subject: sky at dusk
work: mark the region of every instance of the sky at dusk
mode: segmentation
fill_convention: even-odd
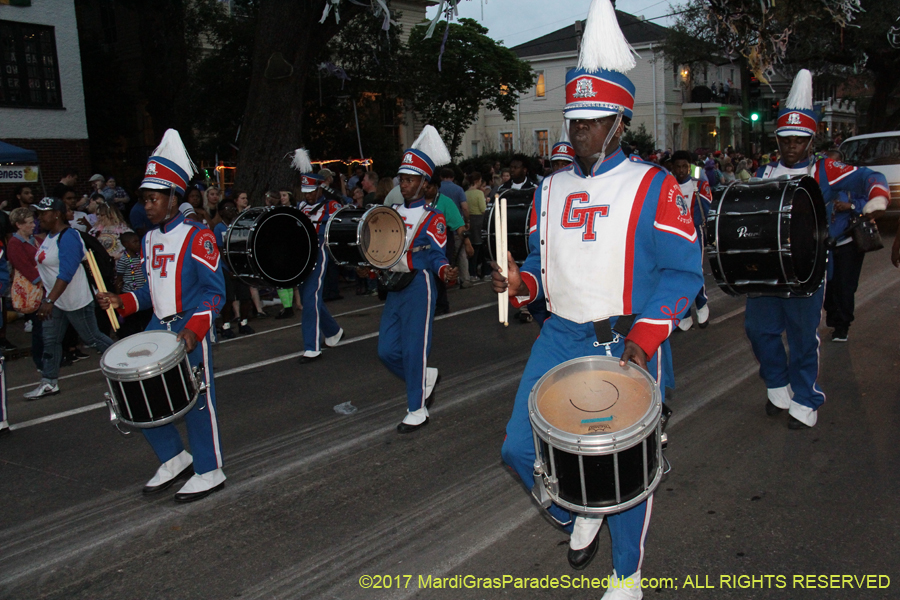
[[[480,22],[489,29],[489,35],[496,40],[503,41],[507,47],[513,47],[569,25],[576,20],[586,18],[592,0],[463,0],[459,7],[459,17],[468,17]],[[648,18],[663,16],[673,11],[668,0],[618,0],[616,6],[618,10]],[[662,25],[669,25],[672,19],[657,19],[653,22]],[[428,16],[432,18],[438,8],[434,7],[428,10]]]

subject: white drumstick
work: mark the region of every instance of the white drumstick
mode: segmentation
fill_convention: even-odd
[[[502,244],[502,231],[499,195],[495,195],[495,199],[492,214],[494,228],[495,244],[495,256],[501,275],[504,273],[505,269],[504,267],[505,261],[501,260]],[[498,316],[500,324],[504,322],[504,307],[507,301],[504,297],[504,294],[498,294]]]
[[[501,232],[503,275],[508,278],[508,236],[507,209],[507,199],[504,197],[500,199],[501,205]],[[509,292],[508,288],[502,295],[503,299],[503,322],[505,327],[508,327]]]

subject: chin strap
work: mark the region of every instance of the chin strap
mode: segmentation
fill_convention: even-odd
[[[624,108],[620,106],[617,112],[614,124],[609,131],[604,141],[602,149],[598,156],[597,162],[595,160],[594,167],[598,164],[602,164],[606,157],[606,152],[609,144],[615,135],[622,121]],[[593,167],[591,169],[592,172]]]

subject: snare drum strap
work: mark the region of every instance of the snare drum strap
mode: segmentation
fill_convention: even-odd
[[[626,337],[638,316],[633,314],[631,315],[624,315],[617,318],[615,326],[611,325],[611,318],[593,322],[595,332],[599,345],[612,343],[615,339],[614,333],[622,337]]]

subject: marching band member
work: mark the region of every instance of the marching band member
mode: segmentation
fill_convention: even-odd
[[[304,341],[304,354],[299,358],[300,363],[312,362],[321,356],[321,339],[329,347],[337,346],[344,333],[326,307],[323,299],[324,281],[328,266],[329,256],[325,247],[325,232],[327,221],[342,207],[338,201],[326,199],[321,186],[325,179],[313,172],[307,149],[300,148],[295,151],[292,165],[301,172],[301,191],[306,195],[299,205],[299,209],[310,218],[317,232],[318,246],[316,264],[312,272],[300,285],[302,307],[302,330]]]
[[[182,476],[193,475],[174,497],[176,502],[192,502],[224,488],[225,479],[218,427],[210,330],[224,302],[225,287],[220,256],[213,232],[200,223],[186,219],[178,208],[189,179],[196,171],[177,131],[169,129],[149,160],[140,189],[148,219],[158,227],[149,231],[143,241],[143,267],[149,285],[125,294],[103,293],[97,295],[101,308],[116,307],[124,316],[152,307],[154,313],[146,330],[171,329],[184,344],[192,366],[204,365],[205,392],[185,417],[192,455],[185,450],[179,433],[173,423],[141,430],[162,464],[143,489],[143,494],[154,494],[167,489]],[[181,318],[165,323],[177,315]]]
[[[817,411],[826,399],[817,383],[819,338],[817,332],[823,306],[824,284],[812,296],[784,298],[768,296],[747,299],[745,318],[745,329],[760,367],[760,375],[767,387],[766,414],[776,416],[786,408],[790,416],[788,426],[792,429],[807,429],[817,423]],[[814,177],[822,190],[829,222],[834,203],[841,191],[868,199],[862,215],[870,215],[887,207],[889,190],[884,176],[867,168],[850,166],[830,158],[811,161],[811,148],[818,124],[818,116],[812,107],[812,75],[804,68],[796,76],[784,107],[779,113],[776,130],[780,159],[759,169],[757,176],[763,179],[806,176]],[[786,331],[790,351],[790,361],[782,341],[782,334]]]
[[[445,254],[447,228],[444,216],[428,205],[423,194],[425,186],[440,183],[436,167],[449,163],[451,158],[438,133],[432,126],[426,125],[419,137],[405,153],[399,172],[403,203],[393,205],[406,225],[406,250],[400,261],[389,271],[381,273],[381,284],[388,292],[380,323],[378,349],[379,357],[388,369],[406,382],[408,409],[407,414],[397,428],[399,433],[409,433],[429,424],[428,407],[439,378],[438,369],[427,367],[427,358],[430,351],[436,299],[435,277],[445,281],[454,281],[459,273],[457,267],[450,267]]]
[[[672,173],[678,183],[684,197],[689,199],[692,217],[700,242],[701,250],[705,247],[704,227],[712,200],[712,192],[704,174],[700,178],[692,177],[691,168],[694,159],[689,152],[681,150],[675,152],[672,156]],[[693,303],[696,307],[699,328],[705,328],[708,324],[709,316],[708,299],[704,283]],[[689,306],[685,317],[680,321],[678,326],[680,330],[687,331],[691,328],[693,321]],[[701,270],[703,261],[701,254]]]
[[[562,127],[559,141],[553,146],[550,159],[551,161],[552,172],[555,173],[570,166],[573,162],[575,158],[575,151],[569,140],[568,133],[568,125],[564,122]]]
[[[565,116],[569,124],[569,135],[577,157],[571,168],[556,173],[545,179],[535,193],[529,242],[530,254],[520,270],[509,255],[507,280],[494,270],[493,287],[498,294],[507,289],[515,306],[545,298],[551,314],[534,345],[519,386],[502,451],[504,461],[514,468],[529,489],[534,482],[535,448],[528,412],[528,396],[538,379],[555,366],[578,357],[596,355],[618,356],[623,367],[631,360],[656,377],[661,391],[674,383],[671,358],[667,340],[688,302],[701,286],[700,249],[689,206],[676,181],[658,166],[629,160],[620,149],[620,138],[633,113],[635,85],[623,74],[635,66],[633,56],[618,26],[610,0],[594,0],[588,17],[578,67],[567,74]],[[653,503],[653,497],[630,509],[606,517],[611,532],[614,573],[604,599],[641,599],[640,574],[644,542]],[[567,560],[574,569],[584,569],[596,554],[602,518],[577,516],[555,504],[548,508],[550,516],[571,533]]]

